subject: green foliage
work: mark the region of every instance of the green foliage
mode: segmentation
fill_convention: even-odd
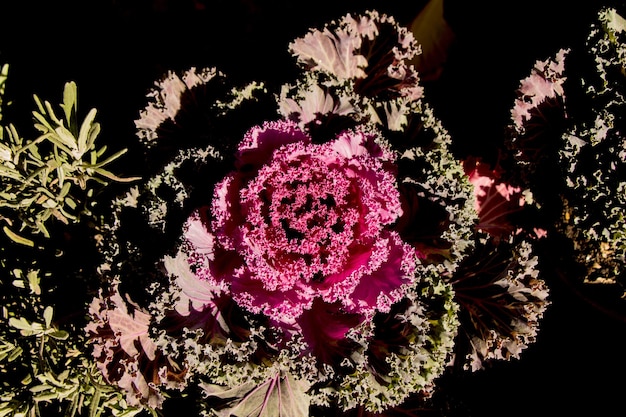
[[[120,178],[104,168],[127,151],[122,150],[105,157],[106,146],[98,148],[95,143],[101,127],[95,120],[96,110],[92,108],[80,124],[77,112],[77,87],[73,81],[65,84],[62,107],[63,115],[59,118],[50,103],[33,96],[38,110],[33,112],[34,126],[41,135],[32,140],[23,139],[13,124],[3,126],[6,136],[0,136],[0,218],[6,222],[3,229],[7,236],[17,243],[33,246],[34,242],[23,234],[23,230],[49,237],[48,227],[49,219],[54,218],[66,224],[77,221],[82,214],[89,215],[98,187],[106,185],[108,180],[119,181],[132,181],[137,178]]]
[[[13,297],[7,297],[9,288],[4,288],[2,299],[3,306],[0,316],[0,382],[0,417],[11,416],[42,416],[52,412],[56,415],[97,417],[105,410],[116,416],[129,416],[139,413],[140,409],[128,407],[121,392],[103,381],[101,373],[85,351],[86,337],[81,331],[60,329],[54,320],[54,308],[44,304],[42,299],[46,292],[42,287],[42,278],[39,271],[15,269],[10,274],[14,279],[11,285],[15,293]]]
[[[75,82],[65,84],[61,117],[57,116],[50,103],[35,96],[36,109],[33,113],[34,127],[40,135],[32,140],[23,139],[14,125],[2,123],[2,111],[8,103],[3,99],[8,72],[8,64],[0,69],[0,220],[7,239],[0,239],[0,417],[43,416],[53,415],[98,417],[103,413],[116,416],[131,416],[142,410],[128,406],[119,388],[108,385],[90,356],[87,337],[81,325],[73,320],[64,325],[65,321],[55,316],[60,309],[59,298],[67,297],[58,283],[91,277],[91,269],[68,263],[56,245],[64,239],[49,227],[50,220],[56,219],[63,228],[63,233],[71,233],[79,227],[90,229],[87,234],[98,233],[98,221],[91,213],[97,193],[111,181],[131,181],[136,178],[120,178],[104,168],[123,154],[125,149],[105,157],[106,147],[97,147],[95,142],[101,127],[95,120],[96,110],[92,109],[80,123],[77,114],[77,90]],[[50,239],[50,245],[35,245],[37,235]],[[85,216],[91,216],[91,222],[78,222]],[[86,312],[86,301],[82,305]]]

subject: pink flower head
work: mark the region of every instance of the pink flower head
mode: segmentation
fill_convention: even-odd
[[[196,212],[189,219],[185,235],[191,250],[189,258],[196,276],[228,290],[239,305],[254,313],[263,313],[277,322],[291,326],[315,304],[318,308],[368,316],[377,311],[388,311],[391,305],[402,297],[404,284],[410,284],[415,262],[414,251],[391,227],[402,213],[393,153],[378,143],[376,134],[359,131],[345,131],[329,142],[316,144],[292,122],[278,121],[251,128],[239,145],[235,170],[216,185],[211,208],[211,219]],[[342,330],[334,338],[341,338],[348,329],[339,324],[334,328]],[[204,236],[198,231],[198,220],[204,224]]]

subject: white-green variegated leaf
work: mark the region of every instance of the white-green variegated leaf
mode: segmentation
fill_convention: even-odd
[[[259,384],[249,383],[232,388],[228,388],[216,385],[205,384],[203,388],[210,397],[216,397],[231,401],[226,408],[216,411],[216,415],[220,417],[303,417],[309,416],[309,409],[310,399],[306,392],[308,388],[308,383],[295,379],[291,374],[278,372],[274,376]]]

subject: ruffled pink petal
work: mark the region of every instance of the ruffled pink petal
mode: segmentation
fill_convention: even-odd
[[[279,121],[266,122],[261,126],[257,126],[251,129],[247,132],[239,146],[237,154],[236,168],[240,171],[255,171],[261,166],[269,161],[274,151],[284,145],[291,143],[301,142],[306,144],[310,143],[310,139],[294,122],[281,120]]]
[[[322,31],[318,30],[313,30],[308,33],[302,38],[297,39],[289,45],[291,52],[297,57],[300,62],[304,63],[314,70],[319,70],[328,71],[336,75],[339,79],[358,78],[365,78],[365,73],[363,69],[367,66],[367,59],[363,56],[354,52],[361,46],[361,38],[355,34],[350,33],[345,30],[338,29],[334,33],[326,28]]]
[[[264,284],[260,279],[256,279],[250,275],[249,271],[244,271],[234,277],[231,283],[231,290],[233,298],[239,306],[253,313],[257,314],[262,313],[276,321],[288,324],[294,323],[296,318],[302,314],[304,310],[310,308],[316,294],[311,293],[305,286],[301,288],[297,287],[287,291],[277,291],[267,290]]]
[[[192,214],[185,228],[191,269],[197,278],[227,291],[239,306],[252,312],[266,314],[271,320],[291,326],[318,298],[329,304],[337,303],[351,313],[370,314],[377,310],[384,311],[401,296],[405,284],[411,280],[407,265],[414,260],[414,248],[402,243],[398,235],[388,230],[403,213],[395,172],[395,156],[372,132],[344,131],[334,141],[312,145],[309,138],[291,122],[271,122],[250,130],[239,148],[238,170],[228,175],[215,187],[210,220],[204,214],[206,209]],[[186,295],[191,304],[203,302]]]
[[[208,229],[209,224],[208,215],[208,207],[204,207],[194,212],[187,221],[184,227],[184,238],[192,244],[195,253],[204,256],[209,260],[214,260],[214,255],[215,237]]]
[[[365,318],[363,315],[343,312],[339,303],[329,304],[317,298],[310,309],[304,311],[297,321],[310,351],[317,359],[323,363],[329,363],[338,362],[350,354],[352,346],[345,338],[347,332],[362,323]]]
[[[410,245],[403,243],[397,233],[392,232],[378,240],[374,246],[366,268],[363,269],[363,275],[350,295],[350,305],[346,306],[349,311],[372,312],[376,311],[388,312],[391,305],[403,297],[404,290],[403,286],[413,283],[414,278],[412,272],[416,267],[416,259],[414,255],[414,251]]]
[[[237,227],[245,221],[241,214],[241,209],[239,201],[239,190],[241,187],[241,178],[232,174],[225,177],[220,183],[216,184],[211,209],[213,217],[211,228],[222,248],[229,250],[233,250],[236,244],[240,239],[240,234]]]

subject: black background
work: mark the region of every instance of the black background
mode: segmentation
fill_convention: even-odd
[[[103,137],[115,147],[135,143],[134,121],[145,104],[145,93],[165,70],[215,66],[232,77],[278,85],[294,72],[294,62],[286,50],[290,40],[349,11],[358,12],[371,7],[395,16],[399,22],[408,23],[422,8],[426,1],[330,1],[174,0],[0,1],[0,63],[10,63],[10,72],[6,96],[12,103],[4,117],[19,126],[29,126],[34,94],[55,104],[60,102],[64,81],[77,81],[80,111],[97,108]],[[626,414],[626,319],[602,306],[602,300],[581,294],[558,276],[559,258],[549,260],[548,273],[543,277],[550,285],[552,303],[541,324],[537,342],[522,353],[522,359],[493,364],[493,368],[449,380],[447,389],[461,405],[464,416],[622,416]],[[580,47],[598,8],[611,2],[578,2],[547,0],[484,2],[445,0],[446,19],[456,35],[441,77],[425,84],[427,98],[452,135],[457,153],[487,154],[499,146],[519,81],[528,75],[535,61],[552,57],[561,47]],[[132,166],[126,166],[119,174],[132,173]]]

